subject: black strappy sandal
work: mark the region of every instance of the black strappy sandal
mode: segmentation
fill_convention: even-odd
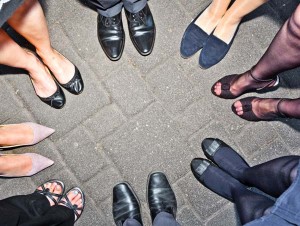
[[[83,212],[85,204],[85,196],[83,192],[80,188],[76,187],[75,187],[71,189],[67,191],[67,192],[62,198],[59,202],[59,204],[68,208],[72,210],[74,210],[73,211],[77,218],[74,222],[75,222],[79,219]],[[81,194],[82,203],[82,207],[79,207],[75,204],[74,206],[71,202],[68,197],[68,195],[69,193],[74,191],[74,190]],[[78,213],[78,210],[82,212],[80,213]],[[66,200],[63,200],[64,199]]]
[[[254,114],[253,110],[252,109],[252,102],[254,99],[258,99],[260,100],[265,98],[251,97],[249,97],[238,100],[240,101],[242,105],[243,113],[242,115],[238,115],[235,107],[233,103],[232,107],[232,111],[239,117],[248,121],[252,121],[256,122],[261,121],[270,121],[274,120],[278,118],[284,118],[288,117],[281,112],[280,113],[279,107],[280,103],[287,99],[277,99],[279,100],[276,107],[277,109],[278,110],[274,113],[271,113],[271,112],[265,115],[264,118],[260,118]]]
[[[252,73],[252,69],[248,71],[252,79],[259,83],[262,82],[268,82],[267,84],[262,87],[245,90],[245,91],[238,95],[235,95],[231,93],[230,88],[233,83],[240,77],[240,74],[236,74],[230,75],[224,77],[219,80],[212,86],[211,91],[215,96],[225,99],[234,99],[246,93],[252,92],[263,93],[267,92],[274,91],[278,88],[280,80],[278,76],[276,76],[276,79],[265,79],[267,80],[259,79],[255,78]],[[215,86],[219,81],[221,84],[221,93],[222,94],[218,95],[214,92],[214,88]],[[273,83],[274,83],[274,85],[270,87],[269,86]]]
[[[39,186],[38,187],[34,192],[35,193],[43,195],[47,197],[52,200],[55,204],[55,205],[59,205],[58,204],[60,200],[63,196],[64,190],[65,192],[65,187],[64,183],[58,180],[52,179],[54,180],[50,180],[44,183]],[[61,194],[59,194],[53,193],[49,191],[49,188],[46,188],[44,185],[48,183],[56,183],[60,185],[62,189],[62,190]],[[43,190],[38,190],[39,187],[43,188],[41,189]],[[57,201],[55,198],[53,197],[57,197]]]

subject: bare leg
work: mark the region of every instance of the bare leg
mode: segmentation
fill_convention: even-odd
[[[208,34],[210,34],[214,29],[225,13],[229,5],[231,0],[213,0],[211,4],[209,6],[199,17],[195,22],[196,25],[198,26]]]
[[[75,68],[73,64],[68,60],[53,49],[50,42],[48,30],[46,20],[40,4],[37,0],[26,0],[24,4],[20,7],[18,9],[8,21],[11,27],[12,27],[19,33],[23,36],[36,47],[36,51],[43,61],[49,68],[52,72],[56,78],[61,84],[65,84],[71,80],[75,72]]]
[[[234,3],[228,10],[220,21],[214,32],[214,35],[225,42],[225,43],[229,44],[233,37],[237,28],[241,21],[243,17],[251,12],[260,6],[268,1],[269,0],[236,0]]]
[[[8,66],[20,68],[24,69],[28,71],[37,95],[41,97],[49,97],[55,92],[57,88],[55,83],[53,79],[42,63],[31,53],[27,52],[18,45],[0,28],[0,64],[8,65]]]

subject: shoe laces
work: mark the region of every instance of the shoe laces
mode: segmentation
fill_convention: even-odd
[[[104,20],[104,24],[106,27],[110,27],[110,26],[118,24],[120,22],[115,18],[117,17],[104,17],[105,19]]]
[[[141,11],[140,11],[136,13],[131,13],[131,20],[135,22],[141,22],[145,24],[146,24],[145,17],[146,19],[146,16],[144,12],[143,11],[142,9]]]

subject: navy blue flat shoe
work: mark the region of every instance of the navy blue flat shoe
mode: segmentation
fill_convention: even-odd
[[[181,41],[180,52],[181,56],[184,58],[188,58],[190,57],[200,50],[204,45],[209,36],[206,32],[196,25],[195,22],[199,17],[206,9],[207,7],[205,9],[198,14],[194,20],[190,23],[185,31]]]
[[[238,27],[232,39],[229,44],[226,43],[222,40],[212,34],[210,35],[209,36],[201,52],[199,59],[199,66],[204,69],[207,69],[215,65],[221,61],[226,55],[230,49],[237,33],[239,27]]]

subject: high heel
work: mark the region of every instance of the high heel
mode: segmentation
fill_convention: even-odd
[[[30,158],[32,162],[32,166],[30,171],[24,174],[17,174],[17,173],[13,175],[0,175],[0,177],[5,177],[9,178],[14,177],[26,177],[31,176],[49,167],[55,163],[51,160],[38,154],[32,153],[26,153],[24,154],[17,155],[15,154],[0,154],[0,158],[3,156],[22,156],[22,155],[30,157]]]
[[[228,75],[222,78],[215,83],[211,88],[211,90],[212,94],[220,98],[227,99],[234,99],[246,93],[255,92],[260,93],[264,93],[274,91],[279,87],[280,80],[278,76],[275,77],[277,78],[269,79],[259,79],[253,76],[252,71],[252,69],[247,72],[254,81],[258,83],[264,83],[269,82],[263,86],[259,88],[254,88],[246,89],[238,95],[234,95],[230,90],[232,84],[239,79],[241,75],[243,76],[243,74],[239,74]],[[221,91],[220,95],[217,95],[214,90],[217,83],[221,83]],[[273,83],[275,83],[271,86],[269,86]]]
[[[28,146],[36,144],[43,140],[55,132],[55,130],[51,128],[46,127],[35,123],[29,122],[25,122],[27,123],[20,123],[28,126],[32,129],[34,137],[33,138],[32,142],[26,144],[14,145],[0,147],[0,151],[2,149],[13,148],[23,146]],[[2,126],[3,127],[15,125],[16,124],[11,124],[7,125],[0,125],[0,130]]]

